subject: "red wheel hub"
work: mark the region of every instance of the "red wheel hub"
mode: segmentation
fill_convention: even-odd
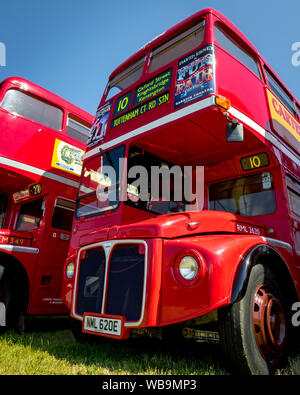
[[[253,324],[256,343],[261,354],[266,361],[270,362],[274,362],[279,359],[282,350],[286,341],[286,322],[284,310],[280,302],[268,289],[266,285],[262,284],[258,288],[254,296],[253,309]]]

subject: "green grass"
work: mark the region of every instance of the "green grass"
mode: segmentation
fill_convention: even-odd
[[[4,335],[0,336],[0,375],[134,375],[138,374],[143,375],[223,375],[230,374],[219,347],[211,345],[190,344],[171,346],[152,339],[138,339],[127,341],[116,341],[109,339],[101,338],[97,344],[80,344],[75,341],[71,332],[68,328],[67,320],[46,320],[33,323],[24,334],[18,334],[14,332],[9,332]],[[300,374],[300,358],[298,352],[291,361],[287,369],[277,373],[282,374]]]
[[[61,328],[56,331],[49,331],[44,328],[40,329],[35,327],[28,332],[21,334],[9,332],[0,337],[0,375],[104,375],[115,374],[130,375],[134,374],[161,375],[173,374],[178,375],[193,375],[197,374],[208,375],[230,374],[222,361],[221,353],[218,347],[209,345],[191,345],[185,346],[181,345],[174,347],[164,345],[162,342],[151,339],[138,339],[127,341],[118,341],[102,338],[96,345],[80,344],[75,341],[70,330]]]

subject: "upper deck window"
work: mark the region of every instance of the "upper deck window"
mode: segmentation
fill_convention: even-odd
[[[215,27],[215,37],[220,46],[241,62],[260,78],[261,76],[258,66],[257,62],[238,45],[236,41],[232,38],[216,24]]]
[[[70,114],[68,116],[67,127],[66,131],[69,136],[77,140],[86,144],[89,136],[90,132],[91,125],[75,116],[74,116]]]
[[[44,125],[52,128],[57,130],[61,130],[62,124],[63,114],[62,110],[36,98],[18,90],[14,89],[9,89],[6,93],[1,105],[2,108],[8,111],[32,120]]]
[[[0,228],[2,228],[4,223],[5,216],[7,208],[8,200],[7,196],[3,195],[0,195]]]
[[[153,72],[185,54],[200,46],[204,39],[205,21],[203,20],[196,25],[192,27],[165,43],[154,49],[151,55],[151,62],[149,70],[150,73]]]
[[[296,115],[296,112],[294,104],[292,100],[287,94],[276,80],[274,76],[272,76],[270,72],[266,70],[265,70],[269,85],[272,91],[294,116]]]
[[[125,89],[129,87],[140,79],[143,71],[145,60],[145,56],[139,60],[122,72],[109,81],[108,90],[107,97],[106,95],[106,100],[114,96]]]

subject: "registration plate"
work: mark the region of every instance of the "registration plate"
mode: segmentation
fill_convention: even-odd
[[[120,319],[115,319],[104,317],[94,316],[88,315],[84,315],[83,326],[83,331],[86,332],[90,332],[109,335],[112,336],[121,336],[122,330],[122,320]]]

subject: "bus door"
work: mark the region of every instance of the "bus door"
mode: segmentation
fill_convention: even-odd
[[[36,295],[39,306],[48,307],[59,314],[61,308],[65,309],[61,297],[61,287],[63,271],[63,266],[67,257],[75,205],[74,202],[58,196],[55,200],[49,198],[46,204],[45,222],[45,227],[42,239],[38,262],[38,266],[36,278],[34,286],[37,294]]]
[[[34,280],[39,257],[39,254],[41,250],[41,240],[43,235],[45,223],[44,217],[46,197],[40,197],[39,199],[27,201],[20,203],[17,216],[15,227],[14,227],[16,231],[28,232],[31,236],[31,247],[38,249],[39,253],[26,254],[26,262],[21,262],[27,270],[27,272],[32,274],[30,277],[31,286],[31,290],[35,291],[34,290],[35,286],[34,285],[35,281]]]

